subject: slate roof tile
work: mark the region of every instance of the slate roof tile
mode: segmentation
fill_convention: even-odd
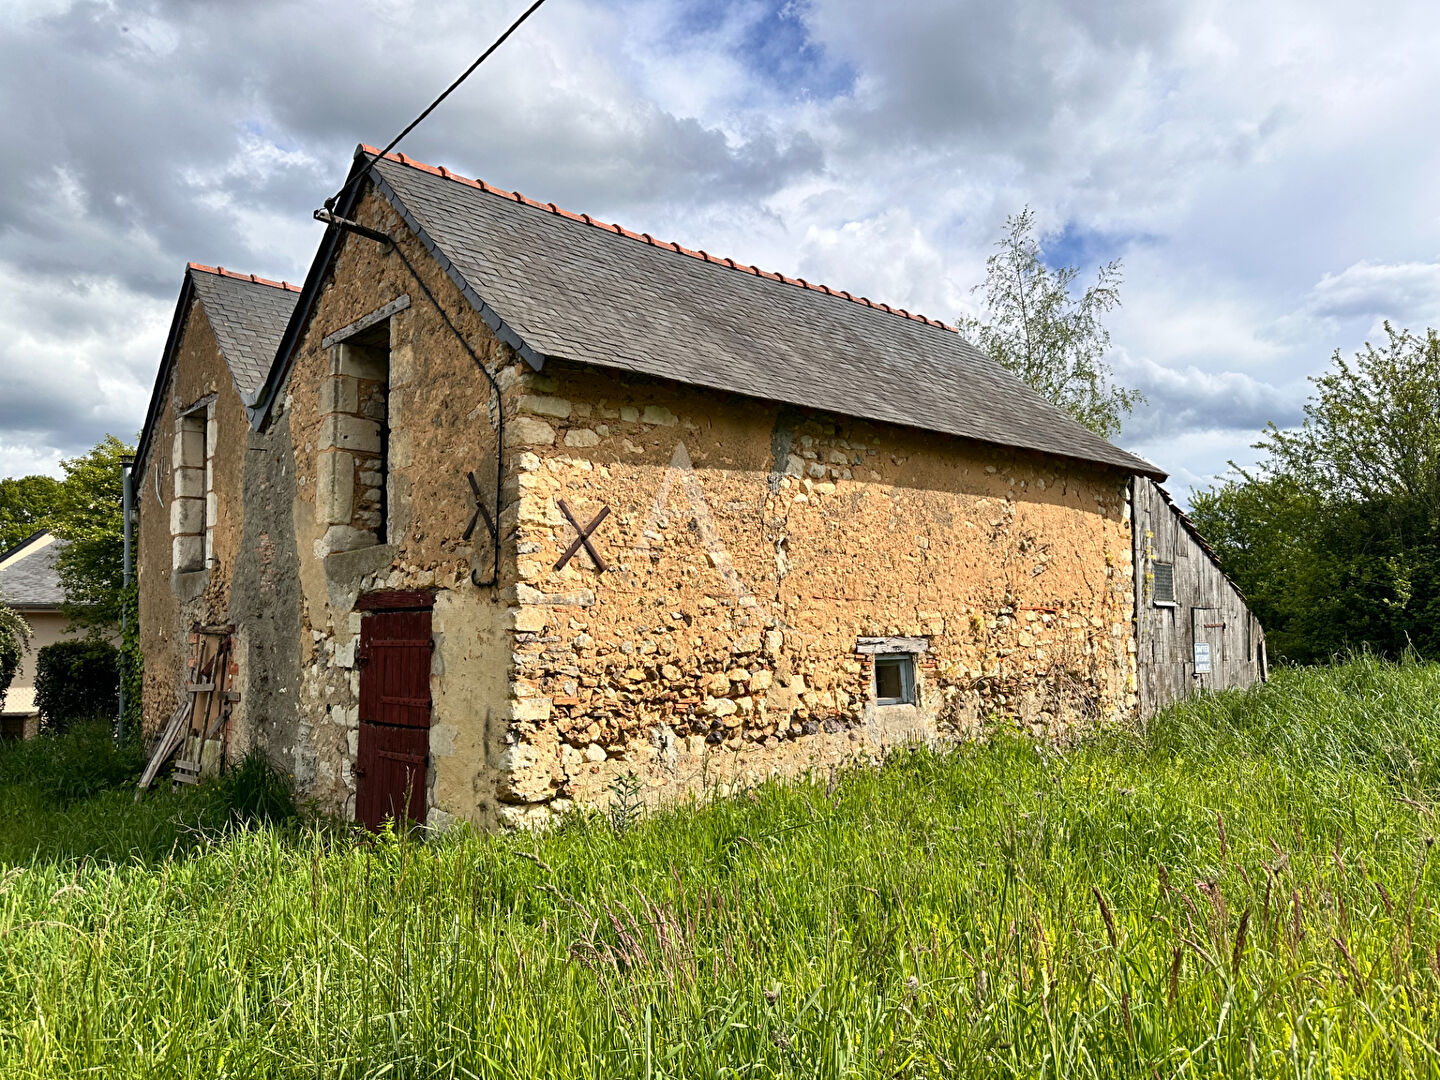
[[[258,390],[264,383],[300,291],[298,286],[191,262],[188,267],[196,294],[202,303],[220,349],[230,369],[237,388],[243,392]]]
[[[8,605],[18,608],[58,608],[64,600],[57,567],[57,558],[65,543],[57,538],[47,543],[48,533],[42,531],[0,556],[0,561],[7,564],[0,571],[0,598]]]

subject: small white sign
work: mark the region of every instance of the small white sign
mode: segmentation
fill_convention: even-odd
[[[1195,642],[1194,647],[1194,666],[1196,674],[1206,674],[1211,673],[1211,645],[1207,642]]]

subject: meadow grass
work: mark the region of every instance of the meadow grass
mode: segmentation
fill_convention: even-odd
[[[1433,852],[1433,803],[1440,801],[1440,667],[1359,659],[1328,669],[1280,672],[1265,688],[1199,699],[1158,717],[1145,734],[1105,734],[1062,752],[1008,734],[946,752],[906,751],[884,765],[625,820],[580,815],[546,836],[368,837],[332,826],[244,827],[244,813],[190,826],[185,798],[164,794],[135,808],[125,793],[90,795],[61,812],[117,819],[100,857],[54,842],[21,859],[7,840],[0,876],[0,1076],[197,1077],[1160,1077],[1440,1075],[1440,854]],[[155,836],[117,820],[127,812],[171,820],[177,855],[157,858]]]

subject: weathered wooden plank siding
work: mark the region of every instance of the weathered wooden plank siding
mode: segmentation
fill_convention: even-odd
[[[1167,705],[1200,690],[1246,687],[1266,676],[1264,631],[1235,586],[1224,576],[1209,549],[1158,485],[1142,476],[1132,481],[1132,507],[1134,518],[1137,666],[1140,715],[1145,720]],[[1155,564],[1173,565],[1173,605],[1158,601],[1155,592]],[[1211,673],[1196,673],[1195,648],[1197,638],[1211,644]]]

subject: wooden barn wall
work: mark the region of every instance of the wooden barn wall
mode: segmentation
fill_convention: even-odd
[[[1248,687],[1265,676],[1266,662],[1263,629],[1238,592],[1153,481],[1136,476],[1131,487],[1134,518],[1137,664],[1140,716],[1146,720],[1167,705],[1198,691]],[[1173,564],[1174,606],[1159,606],[1154,598],[1155,563]],[[1211,672],[1197,674],[1195,659],[1196,636],[1211,643]]]

